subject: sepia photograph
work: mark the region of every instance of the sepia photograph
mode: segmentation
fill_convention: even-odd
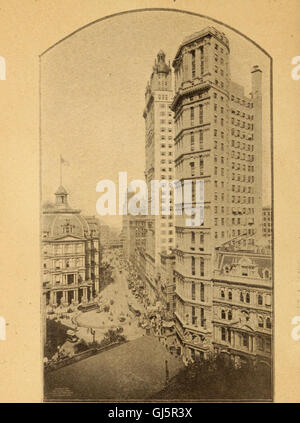
[[[40,55],[40,226],[42,354],[44,402],[183,402],[238,401],[272,402],[274,393],[273,366],[273,332],[274,268],[273,264],[272,83],[272,56],[247,35],[211,17],[177,10],[148,10],[121,13],[91,22],[52,45]]]

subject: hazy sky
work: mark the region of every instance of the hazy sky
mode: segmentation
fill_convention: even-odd
[[[128,178],[143,179],[145,134],[143,114],[145,86],[150,76],[156,55],[160,49],[164,50],[168,59],[172,61],[179,45],[185,37],[211,24],[226,34],[229,39],[231,53],[230,66],[232,79],[245,86],[246,95],[251,91],[251,66],[258,63],[263,72],[263,136],[264,198],[265,204],[270,203],[270,166],[269,71],[270,67],[269,58],[252,44],[234,32],[209,20],[194,16],[167,11],[148,11],[122,15],[96,23],[70,37],[47,52],[41,59],[41,86],[42,178],[42,200],[53,200],[53,195],[59,184],[59,158],[61,154],[71,165],[63,167],[63,184],[70,193],[70,203],[72,207],[81,209],[84,214],[96,215],[96,202],[100,194],[96,192],[96,183],[103,179],[117,180],[119,171],[128,171]],[[108,217],[101,220],[113,225],[121,223],[121,217]]]

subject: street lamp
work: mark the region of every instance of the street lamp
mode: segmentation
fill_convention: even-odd
[[[95,330],[92,328],[91,327],[90,333],[92,334],[93,338],[93,343],[95,343]]]
[[[169,373],[168,364],[168,360],[165,360],[165,372],[166,376],[165,385],[168,385],[169,381]]]

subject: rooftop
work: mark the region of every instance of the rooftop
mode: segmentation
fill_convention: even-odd
[[[229,41],[225,34],[214,27],[213,26],[209,26],[205,28],[186,37],[184,39],[180,45],[176,54],[175,58],[173,62],[173,66],[181,51],[184,46],[189,44],[197,40],[206,36],[207,35],[213,36],[226,46],[229,50]]]

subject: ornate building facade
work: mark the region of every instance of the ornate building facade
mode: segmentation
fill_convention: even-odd
[[[271,363],[272,307],[272,263],[271,250],[267,247],[254,247],[248,251],[225,247],[218,249],[216,257],[216,269],[214,273],[213,286],[213,342],[214,350],[218,352],[226,352],[242,360],[250,357],[261,362]]]
[[[75,304],[87,302],[93,298],[99,291],[99,277],[100,259],[99,236],[99,226],[97,218],[89,216],[85,217],[80,214],[80,210],[72,209],[68,203],[68,194],[64,187],[61,185],[55,193],[56,200],[54,204],[50,203],[44,204],[42,219],[42,241],[43,283],[43,291],[46,303],[54,306]]]

